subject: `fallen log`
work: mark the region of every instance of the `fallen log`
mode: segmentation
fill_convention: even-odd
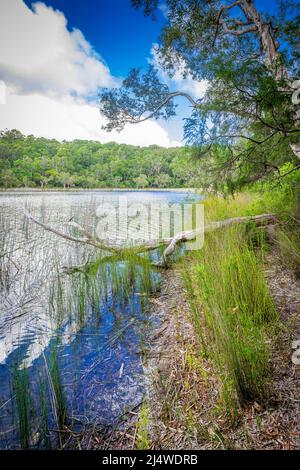
[[[174,251],[177,244],[191,241],[203,233],[212,231],[238,224],[254,222],[256,226],[266,225],[277,221],[276,214],[264,214],[252,216],[236,217],[210,223],[198,229],[194,230],[179,232],[173,237],[156,240],[150,240],[140,245],[130,247],[122,245],[114,245],[94,237],[89,233],[87,229],[75,222],[69,220],[68,224],[74,226],[84,233],[84,237],[76,237],[63,232],[38,220],[24,207],[24,214],[28,219],[46,230],[69,241],[83,244],[90,245],[101,250],[110,252],[114,254],[124,252],[131,248],[136,254],[154,250],[162,246],[166,246],[161,259],[157,262],[152,264],[157,267],[168,267],[167,259]]]
[[[163,264],[167,268],[167,257],[171,255],[174,251],[177,244],[179,243],[191,241],[204,232],[208,232],[227,227],[237,224],[252,222],[254,222],[256,226],[273,223],[277,220],[275,214],[260,214],[262,215],[250,216],[238,217],[226,219],[221,221],[212,222],[199,229],[195,230],[187,231],[178,233],[171,239],[163,253],[162,258],[157,265]]]

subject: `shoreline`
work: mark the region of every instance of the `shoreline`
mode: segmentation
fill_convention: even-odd
[[[150,409],[148,425],[148,439],[153,449],[221,450],[264,450],[300,450],[300,426],[298,420],[300,409],[299,391],[300,373],[298,366],[292,363],[290,347],[291,339],[299,339],[300,325],[298,313],[300,288],[300,280],[292,270],[283,265],[275,245],[271,245],[263,267],[264,274],[272,297],[280,316],[280,322],[272,340],[270,361],[272,372],[272,392],[266,407],[254,402],[239,408],[235,420],[220,409],[219,381],[214,366],[209,357],[205,358],[194,324],[192,311],[182,277],[184,267],[187,262],[190,270],[193,265],[193,258],[183,260],[168,271],[162,280],[161,291],[152,297],[156,313],[160,318],[159,328],[153,333],[150,349],[146,359],[145,371],[148,395],[146,399]],[[278,285],[282,286],[278,292]]]
[[[38,188],[0,188],[0,193],[28,193],[33,192],[40,193],[63,192],[70,193],[75,192],[172,192],[193,193],[197,193],[202,191],[198,188],[64,188],[48,188],[44,189]]]

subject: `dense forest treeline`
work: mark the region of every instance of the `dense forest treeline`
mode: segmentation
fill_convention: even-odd
[[[154,145],[147,147],[137,147],[123,144],[111,143],[102,144],[96,141],[78,140],[68,142],[22,135],[18,130],[6,130],[0,132],[0,184],[1,188],[24,187],[60,187],[64,188],[77,187],[88,188],[121,187],[138,188],[194,187],[198,185],[200,176],[197,163],[193,161],[190,151],[186,148],[164,148]]]

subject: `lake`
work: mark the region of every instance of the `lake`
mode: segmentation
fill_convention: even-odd
[[[144,398],[143,360],[153,329],[158,321],[149,307],[149,295],[159,289],[161,273],[151,267],[151,261],[159,257],[158,251],[148,254],[132,255],[130,251],[122,258],[107,251],[64,239],[28,220],[24,213],[24,207],[41,222],[80,239],[83,235],[77,224],[83,226],[94,236],[102,239],[105,235],[109,242],[131,246],[147,239],[157,238],[158,231],[169,217],[168,208],[193,204],[200,197],[192,194],[168,191],[131,191],[25,192],[0,193],[0,217],[1,221],[0,252],[1,259],[0,272],[0,448],[43,447],[56,446],[56,433],[51,431],[67,421],[71,425],[79,426],[89,423],[101,426],[111,426],[125,413],[140,403]],[[176,220],[174,215],[169,228],[175,232]],[[126,217],[118,209],[126,205]]]

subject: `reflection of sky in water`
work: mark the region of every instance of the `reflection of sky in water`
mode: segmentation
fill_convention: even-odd
[[[58,193],[6,193],[0,195],[1,239],[0,330],[0,447],[10,446],[11,440],[16,438],[12,410],[15,400],[10,400],[14,393],[11,388],[11,374],[16,364],[25,364],[28,369],[31,391],[34,398],[38,402],[41,377],[44,373],[45,361],[50,361],[50,348],[55,346],[57,337],[57,319],[49,314],[49,287],[54,281],[53,276],[62,266],[79,265],[95,258],[95,249],[65,241],[27,221],[23,215],[23,204],[26,199],[32,212],[39,218],[52,225],[72,218],[95,229],[95,208],[104,201],[117,205],[119,196],[128,196],[128,203],[135,202],[146,204],[152,203],[181,203],[191,197],[183,193],[163,192],[99,192]],[[57,357],[67,401],[68,414],[82,422],[88,419],[102,424],[109,423],[141,401],[144,394],[142,376],[143,371],[140,352],[155,318],[150,318],[144,306],[145,298],[138,293],[123,303],[114,298],[108,285],[108,300],[96,308],[89,305],[85,314],[84,322],[78,322],[72,312],[60,319],[60,338]]]

